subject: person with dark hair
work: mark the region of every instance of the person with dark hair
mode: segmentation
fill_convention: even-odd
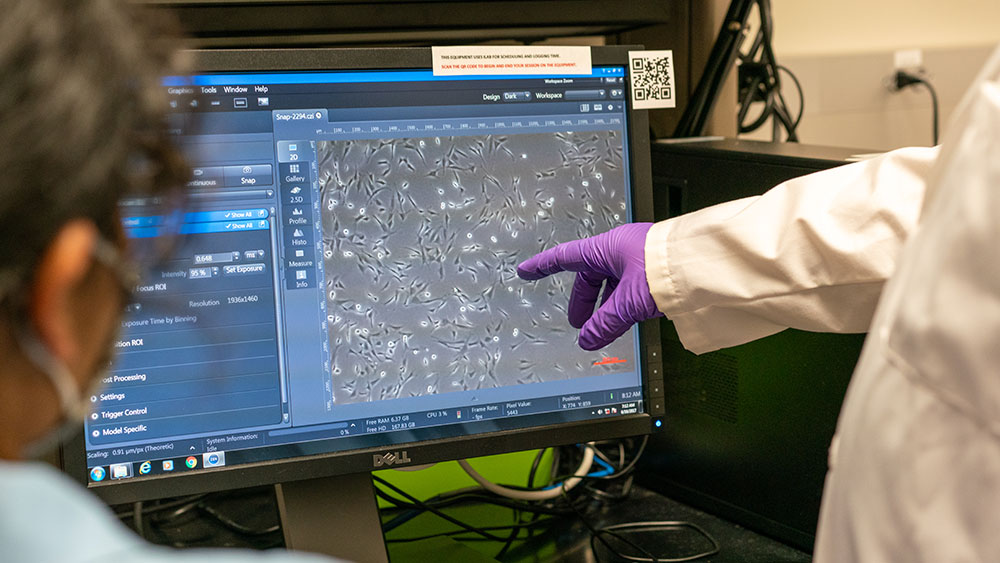
[[[580,329],[579,345],[589,351],[609,344],[635,323],[663,315],[672,320],[683,345],[695,354],[737,345],[790,328],[828,332],[869,332],[846,396],[830,452],[814,559],[818,562],[957,561],[1000,561],[997,509],[1000,498],[1000,267],[997,257],[1000,216],[1000,48],[964,98],[940,147],[900,149],[873,159],[790,180],[757,197],[728,202],[654,224],[630,223],[591,238],[563,243],[526,260],[517,269],[522,278],[533,281],[561,271],[577,272],[568,310],[570,323]]]
[[[221,560],[238,562],[261,557],[301,561],[318,560],[306,555],[192,551],[183,554],[143,542],[120,523],[111,510],[56,470],[32,459],[52,450],[69,431],[82,432],[83,414],[100,374],[107,366],[123,308],[136,281],[136,257],[130,254],[117,209],[122,198],[141,198],[168,206],[177,200],[188,173],[165,128],[166,97],[161,84],[162,77],[178,71],[170,32],[163,18],[113,0],[0,0],[0,252],[0,549],[4,561],[32,562]]]

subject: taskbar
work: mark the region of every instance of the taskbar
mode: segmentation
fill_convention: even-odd
[[[88,478],[91,483],[99,483],[105,481],[115,481],[150,475],[161,475],[187,472],[226,466],[226,452],[219,451],[173,458],[116,463],[88,467]]]
[[[332,454],[358,449],[508,430],[512,430],[635,414],[644,411],[639,387],[626,389],[559,396],[556,410],[548,410],[551,406],[547,400],[529,399],[447,409],[438,409],[402,415],[393,415],[308,427],[246,432],[190,440],[134,446],[88,453],[88,480],[92,484],[136,478],[203,470],[312,455]]]

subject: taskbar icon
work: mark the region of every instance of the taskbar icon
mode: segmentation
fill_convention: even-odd
[[[101,466],[95,466],[90,471],[90,477],[92,481],[96,482],[100,482],[104,480],[107,475],[106,470]]]
[[[225,466],[225,452],[211,452],[203,454],[203,465],[207,468]]]
[[[113,480],[118,480],[130,478],[133,476],[131,463],[120,463],[110,465],[110,478]]]

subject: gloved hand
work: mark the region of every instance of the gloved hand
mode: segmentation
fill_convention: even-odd
[[[542,252],[520,264],[516,270],[521,279],[533,281],[564,270],[577,272],[568,307],[568,317],[571,325],[580,329],[579,344],[584,350],[594,350],[604,347],[622,335],[635,323],[662,315],[656,307],[646,280],[644,252],[646,236],[652,223],[633,223],[624,225],[593,237],[563,243]],[[595,314],[594,309],[603,284],[604,288],[602,303]]]

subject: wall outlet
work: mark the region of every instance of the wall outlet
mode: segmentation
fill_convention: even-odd
[[[902,70],[913,71],[921,69],[923,66],[922,49],[907,49],[905,50],[896,50],[894,53],[894,70]]]

